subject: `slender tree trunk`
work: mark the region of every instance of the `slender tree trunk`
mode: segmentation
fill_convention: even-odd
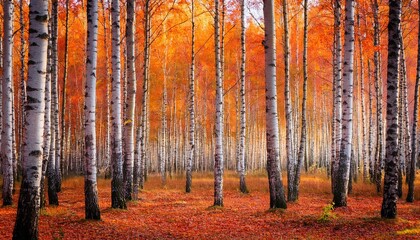
[[[387,120],[386,147],[385,166],[384,189],[381,213],[381,218],[395,218],[397,213],[397,208],[396,204],[398,198],[397,194],[398,174],[398,102],[399,95],[398,88],[398,83],[399,57],[401,45],[399,35],[400,35],[401,5],[401,0],[389,0],[388,45],[387,88]]]
[[[293,144],[292,140],[293,136],[292,130],[292,119],[293,121],[290,91],[290,76],[289,72],[290,64],[290,45],[289,40],[288,7],[287,0],[283,0],[283,13],[284,35],[284,61],[285,83],[284,93],[285,97],[285,103],[286,125],[286,151],[287,161],[288,195],[288,200],[291,201],[297,200],[293,190],[294,188],[295,169],[296,165],[294,157]]]
[[[379,47],[380,49],[380,38],[379,13],[379,6],[377,0],[374,0],[372,7],[373,8],[374,22],[374,45],[375,49],[374,56],[374,67],[375,85],[377,101],[377,140],[374,175],[374,179],[376,184],[377,193],[380,193],[381,189],[382,170],[383,156],[383,127],[382,104],[382,91],[381,68],[381,57]]]
[[[418,33],[418,44],[417,61],[416,76],[416,80],[414,100],[413,117],[411,141],[411,155],[409,173],[406,173],[409,175],[408,182],[408,191],[406,201],[409,202],[414,202],[414,183],[416,175],[416,162],[418,158],[418,151],[417,153],[418,145],[417,133],[418,123],[418,117],[419,113],[418,112],[419,98],[420,76],[420,30]],[[420,28],[420,7],[419,9],[419,30]]]
[[[369,89],[368,87],[369,95],[369,141],[368,145],[369,151],[368,151],[369,171],[369,178],[371,182],[374,182],[374,155],[373,155],[375,151],[374,152],[373,145],[374,137],[373,133],[374,129],[373,110],[373,94],[371,90],[371,84],[372,86],[371,79],[371,69],[370,60],[368,60],[368,75]]]
[[[334,193],[335,182],[337,178],[338,171],[339,165],[340,153],[342,137],[342,68],[342,59],[341,36],[341,0],[335,0],[334,3],[334,53],[334,81],[335,85],[334,100],[335,135],[333,139],[334,143],[334,156],[331,163],[332,187]]]
[[[139,167],[140,161],[140,157],[141,151],[140,147],[141,141],[141,133],[142,131],[140,126],[138,126],[136,132],[136,144],[134,150],[134,155],[133,174],[133,200],[138,200],[139,179],[140,171],[139,173],[140,165]]]
[[[295,173],[293,194],[295,198],[290,200],[294,201],[297,200],[299,195],[299,189],[300,179],[301,167],[305,157],[306,146],[307,128],[306,123],[307,119],[306,115],[307,115],[306,111],[307,99],[307,84],[308,80],[307,67],[307,50],[308,18],[308,0],[304,0],[304,28],[303,51],[303,88],[302,111],[302,120],[301,118],[302,124],[300,144],[298,155],[298,159],[296,165]]]
[[[50,205],[58,205],[58,200],[56,182],[57,182],[56,175],[56,159],[58,156],[57,151],[58,151],[57,147],[58,141],[57,143],[58,116],[59,112],[58,103],[58,38],[57,40],[58,32],[58,0],[54,0],[52,3],[52,12],[51,35],[52,53],[51,60],[52,58],[51,75],[51,98],[52,104],[51,111],[51,139],[49,159],[47,168],[48,184],[48,197]]]
[[[401,100],[402,116],[404,120],[403,123],[404,125],[400,127],[403,129],[402,134],[404,139],[401,147],[404,151],[403,161],[401,165],[401,171],[406,173],[406,179],[408,183],[408,181],[410,170],[410,166],[409,162],[411,157],[411,153],[412,149],[411,150],[410,124],[408,102],[407,69],[405,55],[405,49],[402,37],[403,37],[402,30],[400,35],[401,41],[401,60],[400,64],[401,68],[401,73],[402,75],[400,80],[402,85],[401,88]]]
[[[105,53],[105,57],[106,79],[107,77],[106,84],[106,90],[107,112],[106,130],[105,149],[105,163],[106,161],[105,178],[110,175],[110,157],[111,155],[110,151],[111,139],[110,135],[111,131],[111,120],[110,107],[111,103],[110,98],[110,93],[111,73],[109,65],[108,36],[107,23],[111,22],[110,21],[110,15],[106,16],[106,12],[104,0],[100,0],[102,1],[102,17],[104,22],[103,25],[104,39]]]
[[[111,190],[112,208],[117,208],[126,209],[126,204],[124,195],[123,176],[123,171],[122,167],[123,163],[122,152],[122,134],[121,101],[121,73],[120,50],[120,6],[118,0],[112,0],[111,12],[112,18],[112,103],[112,137],[111,141],[112,155],[111,159],[112,161],[112,168],[113,172],[111,186]]]
[[[192,178],[192,167],[195,149],[195,143],[194,145],[195,135],[195,48],[194,50],[195,44],[195,26],[194,13],[195,15],[194,8],[194,0],[192,0],[191,3],[191,62],[190,76],[189,89],[189,146],[189,150],[187,162],[186,175],[186,191],[187,193],[191,192]]]
[[[24,106],[26,102],[26,93],[25,70],[25,57],[26,53],[25,48],[25,38],[24,33],[25,35],[24,13],[23,8],[24,10],[24,5],[23,5],[25,1],[21,0],[19,6],[19,16],[20,16],[19,20],[21,29],[20,30],[20,68],[21,66],[20,73],[20,104],[21,108],[19,130],[19,157],[17,174],[17,178],[20,179],[21,175],[23,150],[23,145],[24,127],[25,117]],[[0,42],[0,48],[2,48],[1,41]],[[1,60],[1,53],[0,58]],[[1,63],[0,66],[1,68]]]
[[[266,95],[266,135],[267,157],[267,167],[270,196],[270,208],[287,208],[282,181],[280,162],[279,130],[278,123],[277,103],[276,82],[276,46],[275,42],[276,38],[275,32],[274,1],[270,0],[264,0],[264,14],[265,36],[263,43],[265,51],[265,73]]]
[[[64,144],[65,136],[65,129],[66,125],[65,124],[66,104],[67,96],[66,91],[68,71],[68,41],[69,19],[69,13],[70,5],[69,0],[66,0],[66,11],[65,40],[64,61],[63,80],[61,104],[61,117],[59,118],[61,122],[60,124],[61,130],[57,127],[57,133],[58,135],[56,140],[58,145],[56,146],[57,150],[56,164],[57,192],[61,192],[61,183],[62,179],[61,172],[61,163],[63,159],[64,161],[65,155],[65,148]]]
[[[143,76],[143,90],[142,103],[141,120],[142,118],[141,126],[141,130],[140,159],[140,175],[139,188],[143,189],[145,181],[147,177],[147,152],[148,139],[147,135],[148,115],[148,106],[149,84],[149,78],[150,56],[150,45],[151,29],[150,0],[145,0],[144,13],[144,35]]]
[[[43,156],[42,151],[44,127],[44,117],[45,103],[44,98],[47,57],[48,35],[48,1],[44,0],[31,0],[29,14],[30,23],[29,30],[29,50],[28,73],[28,98],[32,101],[28,101],[25,106],[26,115],[23,160],[23,177],[18,204],[17,215],[13,235],[13,239],[38,239],[38,224],[40,201],[40,180],[42,173],[42,160]]]
[[[12,0],[5,0],[3,3],[3,11],[4,15],[3,26],[4,31],[3,54],[3,64],[4,62],[2,85],[2,109],[1,148],[1,156],[3,180],[3,190],[2,194],[3,200],[3,206],[12,205],[13,183],[14,182],[13,175],[13,163],[12,140],[12,122],[13,118],[12,114],[12,92],[13,72],[12,74],[13,66],[13,54],[12,50],[13,42],[13,25],[14,5]]]
[[[46,74],[45,97],[45,104],[44,127],[44,137],[42,171],[40,190],[40,205],[41,209],[45,208],[46,204],[45,195],[45,180],[49,158],[51,142],[51,81],[52,49],[51,47],[52,43],[51,31],[52,27],[52,19],[50,17],[48,27],[49,37],[47,55],[47,67]]]
[[[84,153],[85,167],[85,219],[100,219],[100,213],[98,201],[97,179],[96,130],[96,78],[97,56],[98,17],[98,1],[94,0],[87,0],[87,27],[86,68],[85,99],[84,113],[85,145]]]
[[[345,36],[344,51],[343,74],[343,134],[342,136],[339,163],[337,174],[335,177],[334,185],[334,197],[333,201],[337,207],[346,206],[347,204],[347,198],[350,169],[352,142],[353,118],[353,74],[354,52],[354,16],[355,0],[346,0],[346,6],[345,10],[346,14],[345,23]]]
[[[410,143],[405,141],[410,138],[410,133],[408,129],[409,126],[408,121],[408,117],[406,120],[406,107],[408,108],[407,98],[406,91],[406,82],[407,80],[406,75],[405,54],[402,29],[400,31],[399,37],[400,45],[399,68],[399,87],[398,112],[399,128],[398,139],[399,143],[398,154],[399,152],[398,161],[398,197],[402,199],[403,191],[403,177],[407,156],[410,150]],[[408,147],[405,145],[408,144]]]
[[[239,137],[239,151],[238,149],[239,156],[239,160],[240,190],[243,193],[248,193],[248,190],[245,179],[246,167],[245,151],[246,149],[246,121],[246,99],[245,95],[246,81],[246,36],[245,31],[246,27],[245,22],[245,0],[241,0],[240,4],[241,12],[241,54],[240,77],[240,88],[239,92],[240,102],[240,107],[239,112],[240,116]]]
[[[215,12],[214,21],[215,35],[215,57],[216,79],[216,98],[215,107],[216,111],[215,122],[215,138],[214,173],[214,206],[223,206],[223,174],[224,170],[223,139],[224,134],[223,115],[223,79],[221,67],[220,35],[219,24],[219,0],[215,0]]]
[[[125,131],[124,144],[125,149],[124,160],[124,181],[125,197],[127,200],[131,200],[133,176],[134,148],[134,129],[135,117],[134,112],[135,108],[136,88],[135,56],[135,39],[134,35],[135,21],[135,0],[127,0],[127,10],[126,33],[127,55],[127,100],[126,104],[127,108],[124,124]]]
[[[361,118],[362,132],[362,155],[361,155],[363,163],[363,180],[365,183],[368,178],[368,161],[369,157],[366,156],[366,127],[365,121],[366,117],[365,110],[365,93],[364,80],[365,82],[364,73],[364,63],[363,54],[362,35],[360,25],[360,13],[357,14],[358,34],[359,53],[360,71],[361,95],[361,114],[362,120]],[[361,7],[359,4],[358,8],[360,9]]]

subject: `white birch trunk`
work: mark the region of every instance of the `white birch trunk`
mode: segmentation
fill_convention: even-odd
[[[287,162],[288,196],[288,200],[291,201],[295,200],[293,192],[293,187],[295,175],[295,171],[296,163],[294,157],[293,142],[293,124],[292,107],[290,89],[290,75],[289,71],[290,65],[290,45],[289,40],[288,7],[287,0],[283,0],[283,11],[284,45],[284,61],[285,83],[284,90],[285,104],[286,126],[286,152]]]
[[[100,219],[100,213],[98,201],[97,178],[97,166],[96,125],[96,79],[97,57],[98,20],[98,1],[94,0],[87,0],[87,31],[86,66],[85,99],[84,113],[85,145],[84,152],[85,170],[85,219]]]
[[[366,126],[365,121],[366,117],[365,110],[365,89],[364,84],[365,78],[364,71],[365,71],[364,67],[363,48],[362,35],[360,25],[360,14],[359,12],[357,16],[358,28],[358,32],[359,30],[358,37],[359,50],[360,72],[361,94],[361,114],[362,120],[361,118],[362,132],[362,155],[361,155],[363,163],[363,182],[366,182],[368,174],[368,161],[369,157],[366,156]],[[359,10],[361,6],[359,5]]]
[[[126,81],[127,79],[127,99],[126,104],[127,108],[125,114],[126,118],[124,122],[125,134],[124,139],[125,143],[124,145],[125,149],[124,154],[124,181],[125,197],[128,201],[132,199],[133,177],[134,149],[134,131],[135,117],[134,112],[135,108],[136,88],[135,51],[135,39],[134,35],[135,27],[135,0],[127,0],[127,10],[126,33],[127,55],[127,61],[126,65],[127,75]]]
[[[48,32],[48,0],[31,0],[30,6],[29,47],[28,75],[27,88],[28,100],[25,106],[26,115],[23,157],[23,176],[18,206],[16,221],[13,234],[13,239],[38,239],[38,224],[40,201],[40,181],[42,173],[43,144],[45,103],[44,101],[45,93],[45,83],[47,60]]]
[[[45,197],[45,178],[46,176],[51,144],[51,79],[52,49],[51,47],[52,43],[51,32],[52,18],[49,19],[48,29],[50,37],[48,42],[47,61],[46,79],[45,90],[45,105],[44,126],[43,161],[42,166],[41,189],[40,188],[41,200],[40,207],[44,209],[46,204]]]
[[[140,170],[139,179],[139,188],[143,189],[145,181],[147,177],[147,160],[148,126],[148,106],[149,84],[149,78],[150,56],[150,45],[151,29],[150,0],[145,0],[144,13],[144,38],[143,73],[143,94],[142,99],[141,122],[140,157],[139,159],[140,163],[139,172]]]
[[[56,182],[57,182],[56,175],[56,160],[58,156],[57,151],[57,143],[58,116],[59,112],[58,105],[58,0],[54,0],[52,3],[52,7],[51,40],[52,49],[51,56],[52,60],[51,75],[51,99],[52,103],[51,110],[51,138],[50,151],[47,171],[48,181],[48,197],[50,205],[58,205],[58,200]]]
[[[307,50],[308,28],[308,0],[304,0],[304,27],[303,50],[303,82],[302,117],[302,125],[300,143],[297,162],[295,168],[295,176],[293,186],[293,194],[292,199],[289,199],[294,201],[298,199],[299,195],[299,189],[301,170],[302,164],[305,158],[306,145],[307,133],[307,122],[306,124],[307,118],[306,108],[307,102],[307,86],[308,82],[307,65],[307,54],[308,48]]]
[[[266,135],[267,157],[267,167],[270,196],[270,208],[287,208],[286,204],[282,180],[280,165],[279,129],[278,122],[277,104],[276,81],[276,46],[275,42],[276,38],[275,31],[274,4],[274,0],[264,0],[264,15],[265,37],[263,43],[265,51],[265,73],[266,95]]]
[[[334,124],[335,130],[333,134],[335,134],[333,139],[334,143],[334,152],[331,165],[332,187],[333,193],[334,191],[335,181],[338,170],[340,154],[342,135],[342,63],[341,28],[341,0],[335,0],[334,3],[334,43],[334,82],[335,86],[334,99],[334,109],[335,119]]]
[[[215,38],[215,55],[216,77],[216,92],[215,107],[216,111],[215,122],[215,143],[214,176],[214,206],[223,206],[223,172],[224,162],[223,147],[224,126],[223,123],[223,83],[221,65],[220,37],[219,24],[219,0],[215,0],[215,14],[214,18]]]
[[[240,4],[241,16],[241,53],[240,76],[240,91],[239,89],[240,106],[239,113],[240,117],[239,136],[239,147],[238,151],[239,157],[238,156],[239,164],[240,186],[240,191],[243,193],[248,193],[248,190],[245,179],[246,170],[245,153],[246,141],[245,143],[246,133],[246,100],[245,96],[246,82],[246,36],[245,31],[246,27],[245,22],[245,0],[241,0]]]
[[[374,22],[374,45],[375,49],[374,56],[374,65],[375,86],[377,102],[377,143],[375,157],[375,161],[374,178],[376,185],[377,193],[380,193],[381,189],[382,172],[382,168],[384,156],[383,150],[383,144],[384,134],[383,129],[382,96],[383,92],[382,88],[381,71],[381,57],[379,47],[380,49],[380,37],[379,12],[379,8],[377,0],[374,0],[372,7],[373,8]]]
[[[121,73],[120,50],[120,6],[118,0],[112,0],[111,12],[112,22],[112,97],[111,106],[112,114],[111,151],[112,169],[113,173],[112,175],[111,190],[112,208],[117,208],[126,209],[126,204],[124,195],[123,176],[122,140],[122,128],[121,105]]]
[[[346,206],[347,204],[348,185],[350,172],[350,165],[352,145],[353,121],[353,75],[354,53],[354,18],[355,0],[346,0],[345,15],[346,13],[345,28],[344,59],[343,66],[343,120],[342,130],[343,128],[342,137],[338,170],[334,182],[334,197],[333,201],[337,207]]]
[[[13,66],[13,60],[12,58],[13,54],[12,50],[13,42],[13,18],[14,6],[12,0],[4,0],[3,5],[4,18],[3,21],[4,37],[3,46],[3,64],[4,62],[2,85],[2,115],[1,148],[1,156],[3,180],[3,190],[2,194],[3,200],[3,206],[10,205],[12,204],[13,181],[13,165],[12,138],[12,122],[13,118],[12,114],[12,92],[13,72],[12,74]]]
[[[191,67],[190,71],[189,94],[189,137],[188,135],[189,143],[189,149],[187,162],[186,173],[186,191],[187,193],[191,192],[192,178],[192,167],[194,155],[195,147],[194,141],[195,137],[195,78],[195,37],[194,4],[194,0],[192,0],[191,3]]]

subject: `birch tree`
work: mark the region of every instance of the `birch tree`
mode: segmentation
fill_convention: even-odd
[[[355,0],[346,0],[345,15],[345,36],[344,51],[343,74],[343,119],[343,123],[342,128],[343,128],[339,161],[337,175],[334,176],[334,197],[333,201],[336,207],[347,206],[348,182],[349,182],[352,142],[353,124],[353,75],[354,53],[354,16]]]
[[[302,123],[301,136],[298,157],[295,170],[295,175],[293,187],[293,195],[294,199],[290,199],[294,201],[298,199],[299,193],[300,176],[301,168],[305,155],[306,148],[307,128],[306,123],[307,119],[306,115],[307,95],[307,84],[308,80],[307,65],[307,55],[308,21],[308,0],[304,0],[303,6],[304,8],[304,27],[303,50],[303,88],[302,111],[302,120],[301,118]]]
[[[20,81],[20,102],[21,108],[19,130],[19,164],[22,163],[23,136],[24,122],[25,118],[24,105],[26,101],[26,93],[25,70],[25,58],[26,54],[25,45],[26,47],[25,33],[24,12],[23,10],[25,1],[21,0],[19,6],[19,21],[21,29],[20,30],[20,64],[21,68],[19,73]],[[18,171],[18,179],[21,174],[19,173],[22,171]],[[0,58],[1,60],[1,53]],[[1,42],[0,45],[1,47]],[[1,68],[1,63],[0,66]]]
[[[57,134],[58,126],[58,110],[59,112],[58,103],[58,0],[52,1],[51,14],[52,19],[51,22],[51,62],[51,105],[51,139],[50,148],[47,171],[48,183],[48,197],[50,205],[58,205],[57,187],[56,182],[57,182],[56,173],[56,160],[58,156],[57,151],[58,151],[57,147],[58,141],[57,143],[58,132]]]
[[[336,177],[338,170],[340,154],[341,143],[342,135],[342,68],[342,52],[341,43],[342,45],[341,36],[341,0],[334,0],[334,47],[333,60],[334,64],[333,69],[334,79],[333,77],[334,85],[334,95],[333,110],[335,119],[333,123],[333,138],[332,140],[333,144],[331,170],[332,189],[334,193]]]
[[[369,159],[366,155],[366,130],[365,125],[366,127],[365,120],[366,119],[365,112],[365,93],[364,80],[365,82],[364,75],[364,63],[363,54],[362,35],[360,25],[360,5],[357,6],[359,10],[357,15],[358,33],[359,56],[360,73],[361,101],[361,113],[362,119],[361,117],[362,133],[362,155],[361,155],[363,163],[363,180],[365,183],[367,179],[368,159]]]
[[[65,136],[65,131],[66,123],[65,125],[66,108],[67,92],[66,94],[67,89],[68,67],[68,49],[69,43],[68,45],[69,39],[69,20],[70,0],[66,0],[66,10],[65,33],[65,40],[64,59],[63,82],[61,104],[61,114],[60,118],[57,112],[57,120],[60,119],[60,125],[57,125],[56,132],[57,135],[56,140],[57,141],[56,146],[57,151],[56,152],[56,175],[57,183],[56,181],[57,188],[57,192],[61,192],[61,183],[62,179],[61,174],[61,162],[65,157],[65,148],[64,144]]]
[[[284,192],[280,167],[280,157],[279,134],[277,104],[276,81],[276,46],[275,42],[276,38],[275,31],[274,4],[274,0],[264,0],[264,5],[263,9],[264,15],[264,24],[265,38],[263,42],[265,53],[265,74],[266,96],[266,135],[267,157],[267,167],[270,196],[270,208],[287,208]]]
[[[12,205],[13,181],[14,183],[13,174],[13,169],[12,165],[13,163],[12,140],[12,122],[13,118],[12,114],[12,94],[13,72],[12,74],[13,66],[13,54],[12,50],[13,42],[13,24],[14,6],[12,0],[5,0],[3,3],[3,11],[4,15],[3,26],[4,31],[3,52],[3,63],[2,96],[2,120],[1,143],[1,156],[3,179],[3,190],[2,194],[3,200],[3,206]]]
[[[414,202],[414,183],[416,175],[416,162],[418,158],[417,146],[418,140],[417,134],[418,124],[418,118],[419,112],[418,108],[419,102],[419,98],[420,76],[420,30],[418,33],[418,45],[417,58],[416,79],[415,88],[414,101],[413,116],[413,120],[411,132],[411,149],[410,164],[408,176],[408,191],[406,201],[409,202]],[[419,30],[420,28],[420,7],[419,9]]]
[[[398,197],[397,189],[398,181],[398,100],[399,96],[398,87],[399,57],[401,44],[400,40],[401,0],[389,0],[389,7],[388,40],[388,52],[387,75],[387,92],[386,141],[385,169],[383,199],[381,213],[381,218],[395,218],[397,213],[397,207],[396,205]]]
[[[13,235],[13,239],[38,239],[38,224],[40,201],[40,180],[42,173],[43,144],[45,103],[44,98],[47,57],[48,35],[48,0],[30,0],[29,11],[29,49],[28,72],[27,88],[28,100],[25,106],[26,117],[23,156],[23,176],[18,204],[17,215]]]
[[[215,0],[215,12],[214,21],[215,35],[214,33],[215,41],[215,57],[216,79],[216,96],[215,107],[216,111],[215,122],[215,143],[214,176],[214,206],[223,206],[223,170],[224,172],[223,145],[224,128],[223,119],[223,82],[221,68],[221,58],[219,20],[219,0]]]
[[[111,190],[112,208],[117,208],[126,209],[126,204],[124,195],[123,174],[122,143],[122,128],[121,105],[121,73],[120,50],[120,6],[118,0],[112,0],[111,10],[112,26],[112,99],[111,103],[112,113],[112,132],[111,147],[112,173]]]
[[[382,171],[383,153],[383,125],[382,102],[382,91],[381,68],[381,57],[379,47],[380,49],[380,36],[379,13],[379,6],[377,0],[374,0],[372,5],[374,18],[374,45],[375,49],[374,56],[374,69],[375,87],[377,102],[377,143],[375,157],[374,179],[375,181],[378,194],[381,190]]]
[[[41,209],[45,208],[46,203],[45,196],[45,178],[46,176],[48,163],[50,155],[51,137],[51,75],[52,53],[51,55],[52,49],[52,41],[51,43],[52,38],[51,36],[52,18],[50,18],[48,24],[48,28],[49,36],[47,54],[47,68],[46,73],[45,96],[45,106],[44,125],[43,154],[42,171],[40,191],[40,205]]]
[[[124,172],[123,177],[124,181],[125,197],[128,201],[132,199],[133,177],[134,149],[134,130],[135,116],[134,116],[136,92],[136,82],[135,59],[135,39],[134,35],[135,27],[135,0],[127,0],[127,10],[126,33],[127,57],[126,69],[127,73],[127,98],[126,105],[127,107],[125,115],[126,118],[124,122],[124,131],[125,135],[124,140],[125,141],[124,145],[125,149],[124,154]]]
[[[143,63],[143,87],[142,89],[143,93],[142,97],[141,120],[141,134],[140,141],[139,170],[140,171],[139,178],[139,188],[143,189],[147,171],[146,167],[147,157],[147,151],[146,151],[148,139],[147,137],[148,123],[148,100],[149,90],[150,58],[150,48],[151,26],[150,0],[144,0],[144,40]]]
[[[100,213],[98,201],[97,178],[96,173],[97,173],[96,124],[96,76],[97,58],[98,14],[98,1],[94,0],[87,0],[87,36],[86,59],[86,67],[85,98],[85,108],[84,106],[85,122],[84,126],[85,128],[85,152],[84,156],[85,164],[85,219],[100,219]]]
[[[191,67],[190,71],[189,94],[189,153],[187,161],[186,174],[186,191],[187,193],[191,192],[192,178],[192,167],[195,149],[195,143],[194,145],[195,135],[195,77],[195,26],[194,13],[195,15],[194,8],[194,0],[191,0]]]
[[[292,201],[296,200],[296,196],[294,194],[294,187],[295,169],[296,165],[294,157],[293,142],[293,136],[292,129],[293,131],[292,120],[293,120],[292,111],[290,91],[290,75],[289,71],[290,65],[290,44],[289,40],[288,7],[287,0],[283,0],[283,21],[284,27],[284,60],[285,84],[284,91],[285,103],[286,125],[286,144],[287,166],[288,190],[288,200]]]
[[[239,115],[240,115],[239,138],[239,151],[238,149],[239,157],[239,164],[240,186],[240,191],[243,193],[248,193],[248,190],[245,179],[245,170],[246,165],[245,161],[246,131],[246,100],[245,96],[246,78],[245,74],[246,74],[245,70],[246,66],[246,44],[245,46],[246,41],[245,28],[246,28],[245,21],[245,0],[240,0],[241,20],[241,54],[240,77],[240,88],[239,92],[240,104]]]

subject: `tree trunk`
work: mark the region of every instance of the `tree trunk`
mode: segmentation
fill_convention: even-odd
[[[385,170],[383,199],[381,213],[381,218],[395,218],[397,213],[397,208],[396,204],[398,198],[397,194],[398,174],[398,100],[399,96],[398,89],[398,83],[399,57],[401,44],[400,39],[401,0],[390,0],[389,5],[388,43],[387,90],[387,109],[386,126],[387,124],[386,143]]]
[[[66,12],[65,35],[65,46],[64,59],[63,82],[62,90],[61,107],[61,117],[59,118],[61,122],[60,124],[61,130],[57,127],[57,139],[56,137],[57,144],[56,149],[57,147],[56,168],[57,188],[57,192],[61,192],[61,183],[62,179],[61,172],[61,163],[65,156],[65,148],[64,144],[65,136],[65,130],[66,124],[65,126],[66,102],[67,97],[66,90],[67,90],[66,85],[68,73],[68,40],[69,18],[69,13],[70,5],[69,0],[66,0]]]
[[[342,59],[341,36],[341,0],[335,0],[334,3],[334,55],[333,59],[334,63],[334,103],[334,115],[335,120],[333,126],[335,130],[333,140],[335,149],[333,149],[334,154],[332,158],[331,169],[332,190],[334,191],[335,183],[339,165],[340,153],[342,137],[342,68]]]
[[[24,125],[25,117],[24,106],[26,102],[26,93],[25,70],[25,57],[26,53],[25,48],[25,35],[24,12],[24,5],[25,1],[20,1],[19,10],[19,16],[20,16],[19,20],[21,29],[20,30],[20,67],[21,65],[20,74],[20,104],[21,108],[19,129],[19,155],[17,175],[17,179],[20,179],[21,175],[23,145]],[[2,47],[0,40],[0,48]],[[2,58],[0,53],[0,59]],[[0,66],[1,68],[1,63]]]
[[[149,78],[150,56],[150,45],[151,29],[150,0],[145,0],[144,13],[144,39],[143,78],[143,94],[142,98],[141,125],[141,129],[140,160],[140,172],[139,179],[140,177],[139,186],[142,190],[147,176],[147,154],[148,136],[147,132],[148,128],[148,106],[149,84]]]
[[[223,115],[223,83],[221,65],[220,37],[219,22],[219,0],[215,0],[215,12],[214,21],[215,35],[215,57],[216,79],[216,96],[215,107],[216,111],[215,122],[215,139],[214,172],[214,206],[223,206],[223,174],[224,170],[223,139],[224,134]]]
[[[125,146],[124,161],[124,181],[125,197],[127,200],[131,200],[133,176],[134,147],[134,129],[135,117],[134,112],[135,108],[136,88],[135,54],[135,40],[134,36],[135,20],[135,0],[128,0],[127,3],[127,10],[126,33],[127,55],[127,98],[126,107],[127,107],[125,115],[126,118],[124,122],[125,133],[124,142],[125,140],[124,148]]]
[[[45,104],[44,127],[44,137],[42,171],[40,190],[40,205],[41,209],[45,208],[46,204],[45,195],[45,180],[49,158],[51,142],[51,84],[51,80],[52,50],[51,45],[52,47],[52,39],[51,35],[52,23],[52,18],[49,19],[48,27],[49,37],[47,55],[47,67],[46,74],[45,97]]]
[[[13,239],[38,239],[38,224],[40,201],[40,180],[42,173],[42,160],[43,156],[42,151],[44,129],[45,93],[45,83],[47,59],[48,33],[48,1],[44,0],[31,0],[29,14],[30,23],[29,30],[29,52],[27,88],[29,101],[25,105],[26,116],[23,158],[23,177],[18,204],[17,216],[13,234]]]
[[[369,94],[369,141],[368,145],[369,151],[368,150],[369,170],[369,176],[370,182],[374,183],[374,154],[373,156],[374,152],[373,146],[374,136],[373,131],[374,133],[373,106],[373,94],[371,90],[371,84],[372,86],[371,79],[371,69],[370,60],[368,60],[368,70]]]
[[[112,0],[111,14],[112,18],[112,99],[111,103],[112,113],[112,124],[111,155],[113,175],[112,174],[111,188],[112,208],[118,208],[125,209],[126,205],[124,193],[122,165],[123,161],[122,156],[122,120],[121,113],[121,73],[120,50],[120,8],[118,0]]]
[[[194,0],[192,0],[191,3],[191,62],[190,76],[189,89],[189,126],[189,149],[187,162],[186,175],[186,191],[187,193],[191,192],[192,178],[192,165],[194,156],[195,148],[194,139],[195,141],[195,48],[194,50],[195,44],[195,28],[194,13],[195,15],[194,8]]]
[[[339,163],[337,174],[335,177],[334,185],[334,197],[333,201],[337,207],[346,206],[347,204],[347,197],[350,168],[353,126],[353,74],[354,52],[354,14],[355,0],[346,0],[346,5],[345,12],[346,16],[345,21],[345,36],[344,51],[343,74],[343,129],[341,144]]]
[[[280,167],[279,127],[278,126],[277,100],[276,85],[276,50],[275,43],[276,37],[275,32],[274,1],[270,0],[264,0],[264,15],[265,37],[263,43],[265,51],[265,73],[266,95],[266,135],[267,157],[267,167],[270,196],[270,208],[287,208],[284,192]]]
[[[240,88],[239,92],[240,102],[240,107],[239,112],[240,116],[239,137],[239,151],[238,149],[239,157],[239,163],[240,187],[240,191],[243,193],[248,193],[248,190],[245,179],[246,167],[245,153],[246,147],[246,101],[245,93],[246,83],[246,37],[245,31],[246,27],[245,22],[245,0],[241,0],[240,4],[241,12],[241,54],[240,77]]]
[[[293,145],[292,141],[293,135],[292,130],[292,119],[293,121],[290,91],[290,77],[289,73],[290,63],[290,45],[289,40],[288,7],[287,0],[283,0],[283,13],[284,35],[284,59],[285,85],[284,89],[286,122],[286,150],[287,162],[288,196],[288,201],[295,201],[296,197],[293,190],[294,188],[295,169],[296,165],[294,157]]]
[[[368,159],[369,159],[366,155],[366,128],[365,121],[366,117],[365,110],[365,90],[364,83],[365,79],[364,70],[363,47],[362,42],[362,35],[360,25],[360,13],[357,14],[358,34],[359,53],[360,71],[361,95],[361,114],[362,120],[361,118],[362,132],[362,155],[361,155],[363,163],[363,182],[366,182],[367,178],[368,163]],[[359,4],[358,8],[360,9],[361,7]]]
[[[4,63],[2,85],[2,114],[1,149],[1,156],[3,180],[3,190],[2,194],[3,200],[3,206],[12,205],[13,183],[14,182],[13,175],[12,130],[12,122],[13,118],[12,114],[12,92],[13,72],[12,74],[13,66],[13,54],[12,50],[13,42],[13,25],[14,5],[12,0],[5,0],[3,3],[3,10],[4,14],[3,27],[4,31],[3,62]]]
[[[51,57],[52,61],[51,76],[51,98],[52,104],[51,111],[51,139],[49,159],[47,168],[48,184],[48,197],[50,205],[58,205],[57,187],[56,182],[57,182],[56,175],[56,159],[58,156],[57,151],[58,151],[57,147],[58,141],[57,142],[58,118],[59,111],[58,104],[58,37],[58,0],[52,1],[51,18],[52,16],[51,30],[51,42],[52,48]]]
[[[380,193],[381,189],[382,170],[383,156],[383,131],[382,96],[383,89],[382,91],[381,68],[381,57],[379,47],[380,49],[380,38],[379,13],[379,8],[377,0],[374,0],[373,6],[374,24],[374,45],[375,49],[374,56],[374,65],[375,85],[377,101],[377,140],[375,165],[374,174],[374,178],[376,185],[377,193]]]
[[[308,18],[308,0],[304,0],[304,28],[303,51],[303,80],[302,113],[302,120],[301,118],[302,124],[300,144],[298,155],[298,159],[296,165],[296,169],[294,183],[294,194],[295,199],[291,199],[294,201],[298,199],[299,193],[300,175],[301,171],[301,167],[305,157],[306,146],[307,130],[306,122],[307,116],[306,110],[307,100],[307,83],[308,79],[307,68],[307,50]]]
[[[85,132],[85,147],[84,151],[85,169],[85,219],[100,219],[100,213],[98,201],[97,178],[97,157],[96,153],[97,149],[96,140],[96,79],[97,57],[97,46],[98,24],[98,1],[94,0],[87,0],[87,31],[86,64],[85,103],[84,110],[85,122],[84,126]]]
[[[406,173],[409,175],[408,182],[408,191],[406,201],[409,202],[414,202],[414,184],[416,172],[416,163],[418,156],[417,148],[418,141],[417,137],[418,119],[419,92],[420,82],[420,47],[418,48],[417,57],[416,80],[414,100],[413,117],[411,141],[411,155],[409,173]],[[420,46],[420,30],[418,33],[418,46]],[[420,28],[420,7],[419,9],[419,30]]]
[[[106,79],[106,102],[107,100],[106,127],[105,152],[105,178],[106,178],[111,175],[110,174],[110,139],[111,141],[110,135],[111,129],[110,98],[110,90],[111,74],[109,66],[109,60],[108,41],[108,37],[107,23],[109,23],[109,19],[110,15],[107,16],[106,13],[104,0],[100,0],[102,1],[102,17],[104,22],[103,25],[104,38],[105,56]]]

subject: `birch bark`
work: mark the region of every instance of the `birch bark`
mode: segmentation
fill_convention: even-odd
[[[87,28],[86,66],[85,99],[84,113],[85,141],[84,155],[85,165],[85,219],[100,219],[100,213],[98,201],[97,178],[97,156],[96,133],[96,79],[97,57],[98,15],[98,1],[94,0],[87,0]]]
[[[29,17],[30,21],[29,32],[29,51],[27,88],[28,100],[25,106],[26,118],[23,157],[23,176],[18,204],[17,216],[13,234],[13,239],[38,239],[38,225],[40,201],[40,180],[42,173],[43,144],[45,104],[45,83],[47,59],[48,33],[48,0],[31,0],[30,5]]]

